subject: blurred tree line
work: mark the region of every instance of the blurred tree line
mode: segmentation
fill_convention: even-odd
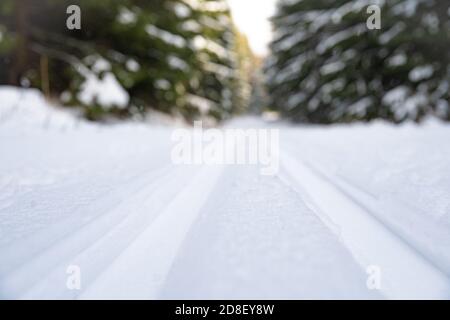
[[[97,120],[110,116],[123,117],[143,114],[150,109],[155,109],[190,120],[199,117],[207,117],[222,120],[245,109],[250,98],[249,66],[253,58],[246,39],[234,27],[226,0],[40,0],[1,0],[0,5],[0,83],[40,88],[47,96],[56,97],[66,105],[81,106],[88,119]],[[67,13],[67,8],[72,5],[81,7],[81,30],[69,30],[66,25],[67,19],[72,15]]]
[[[271,48],[272,54],[266,63],[266,76],[272,107],[280,109],[285,116],[301,122],[328,123],[381,118],[399,122],[409,119],[419,121],[430,114],[449,121],[450,81],[450,1],[443,0],[279,0],[277,14],[273,19],[275,35]],[[378,5],[381,10],[381,29],[370,30],[366,23],[371,14],[366,11],[370,5]]]

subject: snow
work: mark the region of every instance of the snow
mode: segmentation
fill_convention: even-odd
[[[0,109],[0,123],[3,133],[11,132],[5,136],[7,137],[13,134],[23,134],[37,130],[40,131],[51,127],[52,128],[63,131],[79,125],[79,121],[69,114],[58,109],[49,108],[48,103],[39,91],[35,90],[25,90],[21,91],[12,87],[4,86],[0,86],[0,99],[2,106]],[[2,157],[7,156],[2,152]]]
[[[196,107],[201,113],[205,114],[211,110],[216,106],[215,102],[206,98],[199,96],[191,94],[187,95],[187,102],[192,105]]]
[[[298,194],[277,177],[265,178],[258,175],[256,168],[242,168],[228,171],[222,177],[220,186],[205,207],[204,214],[193,227],[172,267],[172,271],[162,289],[162,298],[177,299],[199,299],[207,297],[213,299],[292,299],[293,297],[306,299],[339,297],[344,298],[355,298],[360,297],[375,298],[378,294],[366,291],[364,275],[345,250],[306,205]],[[347,287],[343,292],[338,288]]]
[[[170,32],[159,28],[153,25],[147,25],[145,29],[146,31],[149,35],[157,38],[160,39],[166,43],[179,48],[184,48],[186,45],[186,40],[182,37],[178,35],[171,33]]]
[[[155,87],[162,90],[168,90],[170,89],[172,85],[171,84],[168,80],[164,79],[157,79],[155,82]]]
[[[434,13],[427,13],[422,19],[423,24],[428,27],[428,28],[431,33],[435,33],[439,32],[439,28],[440,22],[439,17]]]
[[[384,97],[383,98],[383,102],[384,104],[394,106],[394,107],[399,106],[404,103],[410,93],[410,89],[406,86],[399,86],[395,88],[386,93]]]
[[[185,4],[189,5],[192,8],[197,10],[201,10],[201,11],[214,13],[219,12],[224,12],[228,10],[229,10],[229,6],[227,2],[228,1],[223,0],[219,1],[209,1],[187,0],[182,0]]]
[[[132,59],[128,59],[126,62],[126,66],[127,70],[131,71],[132,72],[138,72],[140,70],[140,66],[139,64],[136,60]]]
[[[126,90],[121,85],[113,73],[108,72],[100,79],[93,74],[89,74],[85,82],[81,85],[81,89],[78,95],[79,101],[86,105],[92,105],[96,103],[104,107],[115,107],[124,108],[128,105],[130,98]]]
[[[193,40],[193,46],[196,50],[200,51],[201,50],[207,50],[212,53],[216,54],[219,58],[223,58],[225,59],[229,57],[229,53],[226,48],[225,48],[221,45],[211,40],[199,35],[197,35]]]
[[[356,13],[360,12],[364,10],[371,5],[377,5],[381,7],[385,4],[385,0],[355,0],[357,1],[352,1],[348,3],[346,3],[333,12],[331,17],[334,23],[336,24],[340,23],[345,16],[351,13]]]
[[[188,20],[184,22],[183,22],[181,26],[182,30],[187,31],[194,32],[196,33],[201,31],[202,30],[202,26],[197,22],[194,20]]]
[[[426,0],[411,0],[409,1],[403,1],[398,4],[393,8],[393,12],[397,15],[403,15],[408,17],[412,16],[416,13],[418,5],[422,2],[422,3],[428,1]]]
[[[396,67],[401,66],[407,63],[407,57],[405,54],[401,53],[402,54],[397,54],[389,59],[388,64],[393,67]]]
[[[304,64],[307,60],[307,58],[306,54],[304,54],[296,57],[287,62],[285,67],[281,70],[275,75],[274,76],[273,83],[278,84],[291,80],[301,71]]]
[[[126,7],[122,7],[120,10],[118,17],[118,21],[122,24],[127,25],[136,23],[137,19],[137,15]]]
[[[367,97],[360,100],[359,100],[348,107],[349,113],[363,117],[367,113],[367,109],[373,104],[373,99],[369,97]]]
[[[299,93],[294,95],[289,98],[287,103],[288,107],[293,108],[294,108],[306,99],[306,95],[302,92]]]
[[[448,112],[448,110],[450,110],[449,102],[441,99],[442,100],[438,100],[436,108],[436,112],[438,116],[443,118],[447,116]]]
[[[234,70],[226,66],[211,62],[205,62],[203,68],[204,66],[204,70],[214,73],[219,77],[224,78],[229,78],[233,76],[234,72]]]
[[[396,119],[401,119],[408,116],[411,120],[417,118],[418,111],[427,107],[429,101],[427,95],[420,93],[416,93],[410,97],[405,101],[403,105],[399,106],[398,108],[394,110]]]
[[[364,24],[360,24],[345,30],[336,33],[326,38],[320,42],[316,49],[317,53],[322,54],[324,53],[331,48],[342,42],[351,38],[352,37],[357,36],[361,33],[366,31],[366,27]]]
[[[180,18],[186,18],[190,16],[191,14],[192,13],[190,8],[186,5],[182,3],[178,2],[174,4],[174,11],[176,15]]]
[[[410,71],[409,75],[409,79],[413,82],[418,82],[422,80],[430,78],[433,74],[434,73],[434,69],[432,65],[428,65],[424,66],[420,66],[416,67]]]
[[[340,71],[345,68],[346,65],[341,61],[334,61],[336,62],[332,62],[325,65],[320,69],[321,74],[325,76],[328,75],[336,73]]]
[[[421,125],[409,123],[399,126],[378,122],[367,124],[298,127],[279,122],[266,123],[257,118],[242,118],[225,125],[221,130],[232,128],[278,129],[280,133],[280,172],[272,176],[262,176],[255,165],[174,165],[171,160],[173,126],[160,126],[129,122],[113,125],[91,124],[47,102],[38,91],[0,86],[0,298],[63,299],[135,298],[140,299],[284,299],[450,299],[450,145],[448,141],[450,126],[432,119]],[[380,290],[371,290],[367,285],[367,270],[381,270],[382,277]],[[81,270],[81,288],[73,291],[66,286],[70,270]],[[392,103],[404,97],[400,87],[385,98]],[[355,112],[362,110],[366,101],[355,102]],[[196,101],[207,109],[209,101]]]
[[[396,24],[390,29],[384,33],[380,36],[379,41],[381,45],[385,45],[389,43],[391,41],[397,36],[404,30],[405,30],[406,26],[403,22],[399,22]]]
[[[449,155],[450,147],[446,139],[450,128],[437,122],[432,122],[419,127],[409,124],[399,127],[390,126],[382,123],[374,124],[366,128],[358,124],[350,128],[337,128],[304,132],[304,143],[297,142],[297,149],[302,150],[303,156],[312,165],[335,181],[339,181],[338,186],[351,190],[353,199],[363,205],[367,206],[372,215],[393,229],[396,233],[448,274],[450,269],[450,210],[450,198],[447,191],[450,187],[448,176],[449,162],[445,160]],[[329,140],[332,133],[333,139]],[[315,143],[311,144],[313,138]]]
[[[188,71],[189,69],[189,65],[184,61],[176,56],[172,55],[169,55],[167,59],[169,65],[174,69],[178,69],[184,71]]]
[[[427,95],[421,92],[413,93],[411,91],[407,86],[399,86],[386,93],[383,99],[383,104],[387,105],[393,112],[396,120],[402,120],[405,118],[416,119],[418,112],[428,107],[429,103],[429,99]]]
[[[278,42],[274,44],[274,49],[277,51],[287,51],[291,49],[296,45],[303,41],[306,38],[307,34],[306,32],[298,32],[296,33],[288,36],[284,38]]]
[[[109,62],[105,59],[100,57],[101,58],[93,58],[96,60],[91,68],[96,74],[100,74],[100,73],[109,71],[111,70],[111,66]],[[88,58],[87,60],[89,60]]]
[[[371,207],[360,200],[359,189],[350,192],[337,181],[335,181],[335,177],[322,168],[308,161],[300,163],[285,155],[286,167],[289,178],[293,179],[299,186],[304,188],[322,214],[326,215],[323,223],[332,223],[339,226],[338,232],[342,240],[366,270],[377,269],[382,270],[384,282],[380,290],[385,297],[394,299],[400,296],[406,299],[438,299],[449,294],[450,286],[446,274],[436,268],[428,261],[417,256],[417,252],[410,248],[407,243],[400,240],[397,235],[391,232],[366,209]]]

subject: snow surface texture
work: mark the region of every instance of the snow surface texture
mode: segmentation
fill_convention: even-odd
[[[139,124],[101,126],[78,120],[68,113],[49,106],[38,92],[2,87],[0,94],[0,298],[13,299],[27,298],[88,299],[107,298],[142,299],[175,298],[348,299],[450,298],[450,145],[448,141],[450,127],[433,121],[420,127],[410,124],[397,127],[383,123],[368,125],[299,128],[281,125],[281,169],[278,176],[260,176],[258,168],[251,166],[173,166],[170,160],[172,128]],[[380,290],[368,290],[366,268],[370,266],[379,266],[382,276]],[[81,268],[81,290],[71,290],[67,288],[68,270],[72,265]],[[242,119],[232,125],[246,127],[275,127],[255,119]]]

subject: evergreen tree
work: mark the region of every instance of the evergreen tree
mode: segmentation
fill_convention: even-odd
[[[106,115],[127,116],[153,109],[183,116],[187,119],[202,117],[226,118],[241,108],[233,98],[239,95],[238,76],[240,68],[236,54],[235,34],[228,6],[224,0],[107,0],[103,1],[83,0],[36,1],[19,0],[26,3],[28,10],[24,10],[15,0],[5,0],[0,7],[0,30],[3,39],[0,43],[1,69],[14,71],[21,80],[45,91],[46,86],[52,95],[56,94],[67,105],[83,106],[87,117],[98,120]],[[70,5],[79,5],[82,13],[82,30],[70,30],[66,27],[67,9]],[[20,12],[27,14],[27,32],[20,32],[17,21],[13,20],[14,12]],[[15,67],[17,52],[20,47],[25,48],[27,58],[23,68]],[[16,84],[10,81],[10,76],[0,73],[0,82]],[[20,39],[29,39],[26,45],[20,46]]]
[[[409,119],[418,120],[429,114],[449,120],[450,38],[449,3],[445,0],[355,0],[280,0],[277,14],[273,19],[276,37],[271,45],[272,55],[268,60],[266,69],[272,105],[278,108],[287,116],[299,121],[323,123],[381,118],[399,122]],[[370,30],[366,23],[371,14],[367,10],[372,4],[381,7],[381,30]]]
[[[240,107],[233,104],[233,97],[237,94],[236,85],[239,67],[235,51],[235,35],[229,7],[225,0],[183,0],[192,11],[192,15],[184,27],[191,31],[190,40],[190,45],[196,58],[197,58],[195,72],[190,75],[191,81],[187,97],[189,106],[194,110],[198,110],[202,113],[207,113],[218,119],[225,119],[234,113]]]

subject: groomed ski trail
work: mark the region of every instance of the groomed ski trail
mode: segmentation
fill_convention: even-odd
[[[447,275],[438,268],[419,251],[401,238],[374,216],[371,212],[358,198],[355,192],[352,193],[335,183],[333,179],[310,163],[302,161],[300,157],[293,157],[294,149],[292,144],[282,150],[281,161],[282,169],[285,174],[285,178],[297,190],[305,195],[318,215],[342,240],[343,244],[347,247],[364,270],[370,271],[374,267],[380,271],[380,291],[387,299],[450,299],[450,280]]]
[[[210,168],[186,170],[180,167],[170,166],[144,176],[148,184],[136,192],[136,186],[130,190],[123,188],[122,193],[128,192],[129,196],[112,209],[107,211],[57,239],[47,247],[42,247],[34,257],[29,258],[22,254],[34,239],[29,239],[22,244],[9,248],[8,252],[2,254],[4,270],[11,270],[2,276],[0,291],[7,292],[10,298],[23,299],[50,299],[55,298],[60,299],[89,298],[91,292],[96,292],[96,282],[102,283],[105,271],[115,268],[115,262],[128,251],[136,247],[136,242],[143,241],[154,248],[150,251],[144,252],[143,256],[160,255],[159,260],[150,259],[152,263],[141,266],[149,277],[157,278],[162,275],[162,270],[152,271],[152,265],[157,269],[156,262],[170,264],[170,249],[175,250],[178,241],[182,241],[182,228],[188,228],[191,222],[188,218],[195,219],[196,204],[201,207],[203,197],[207,197],[209,184],[204,182],[215,183],[213,177],[221,174],[222,168]],[[67,290],[66,282],[68,277],[67,270],[68,266],[77,266],[81,269],[84,288],[79,291]],[[122,274],[128,285],[142,283],[141,273],[134,273],[130,270],[120,274],[115,273],[107,282],[115,289]],[[110,293],[112,298],[120,298],[124,292],[129,297],[130,292],[134,292],[134,298],[152,298],[151,294],[138,292],[134,286],[130,291],[115,290],[101,291]],[[126,259],[129,265],[131,260],[137,263],[140,259],[138,251],[135,256]],[[188,214],[179,216],[176,220],[173,216],[177,209]],[[155,238],[155,230],[168,231]],[[198,199],[195,203],[187,201],[186,197]],[[137,277],[136,283],[130,280],[133,274]],[[201,196],[192,190],[199,191],[205,188]],[[168,237],[170,229],[174,231],[173,237]],[[149,234],[154,238],[153,242],[147,240]],[[151,292],[152,288],[147,285],[147,291]],[[35,245],[39,246],[39,236]],[[96,297],[105,297],[103,293]],[[48,241],[41,241],[46,246]],[[163,224],[171,222],[171,226]],[[205,180],[205,175],[210,178]]]
[[[199,218],[192,227],[173,265],[159,297],[165,299],[361,299],[380,299],[381,295],[366,288],[366,275],[339,240],[305,204],[299,194],[277,176],[261,176],[256,166],[231,166],[204,208]]]

